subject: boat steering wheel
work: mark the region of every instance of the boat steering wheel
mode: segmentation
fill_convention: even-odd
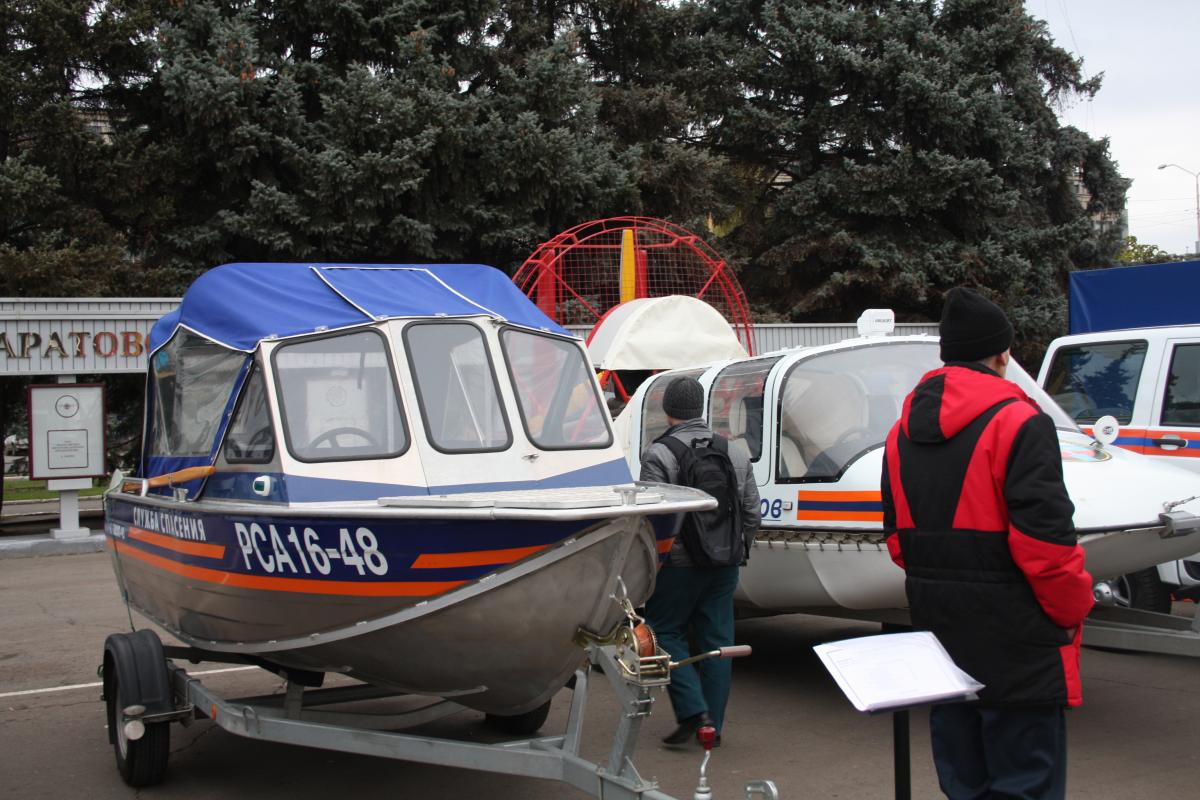
[[[316,449],[326,442],[332,447],[338,447],[337,438],[342,435],[356,436],[363,440],[371,447],[379,447],[376,441],[367,431],[351,426],[344,426],[327,430],[320,434],[309,443],[308,449]]]

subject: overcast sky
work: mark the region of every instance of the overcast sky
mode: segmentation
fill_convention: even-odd
[[[1096,138],[1109,137],[1110,151],[1122,174],[1133,181],[1127,197],[1130,231],[1142,243],[1154,244],[1171,253],[1195,252],[1200,234],[1197,230],[1196,178],[1174,167],[1158,170],[1159,163],[1175,163],[1195,174],[1200,171],[1200,2],[1196,0],[1025,0],[1029,13],[1046,21],[1057,45],[1083,58],[1087,75],[1104,72],[1102,88],[1091,102],[1076,101],[1060,113],[1063,122],[1078,127]]]

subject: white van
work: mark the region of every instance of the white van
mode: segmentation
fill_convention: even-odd
[[[1101,416],[1113,415],[1121,426],[1114,444],[1142,454],[1163,459],[1197,473],[1196,494],[1200,496],[1200,325],[1127,329],[1073,335],[1057,338],[1049,345],[1037,381],[1086,432]],[[1118,604],[1156,611],[1169,611],[1171,595],[1200,599],[1200,554],[1127,575],[1111,584]]]

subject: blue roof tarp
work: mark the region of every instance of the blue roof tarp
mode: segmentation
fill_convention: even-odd
[[[1200,260],[1071,272],[1069,276],[1069,332],[1073,334],[1122,329],[1200,323]]]
[[[457,317],[487,314],[520,326],[570,336],[529,301],[502,271],[479,264],[360,265],[290,263],[230,263],[204,272],[189,288],[177,310],[161,318],[152,329],[149,344],[152,352],[168,341],[179,325],[235,350],[252,351],[263,338],[281,338],[366,324],[379,319],[442,316]]]

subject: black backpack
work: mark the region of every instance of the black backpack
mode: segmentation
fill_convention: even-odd
[[[667,434],[655,440],[667,446],[679,464],[678,484],[702,490],[718,500],[717,508],[711,510],[686,513],[679,534],[690,559],[698,566],[730,566],[745,563],[749,549],[742,533],[740,493],[736,473],[729,456],[727,439],[719,435],[694,440],[690,447],[674,436]]]

